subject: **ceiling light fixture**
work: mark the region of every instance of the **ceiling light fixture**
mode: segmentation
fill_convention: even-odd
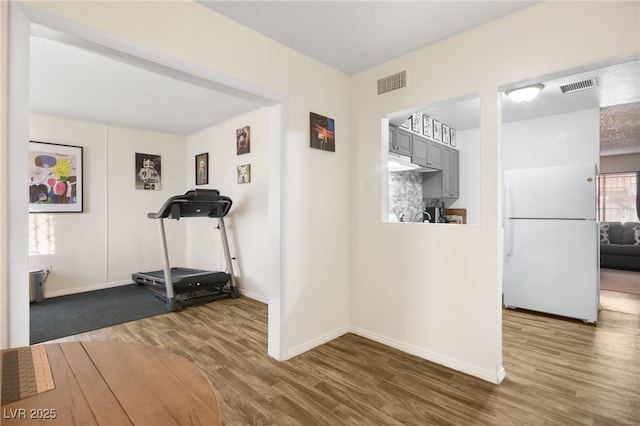
[[[540,83],[506,91],[505,94],[510,97],[513,101],[518,103],[530,101],[534,99],[540,92],[544,87],[544,85]]]

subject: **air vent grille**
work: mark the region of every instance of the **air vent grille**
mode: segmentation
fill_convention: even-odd
[[[382,78],[377,81],[378,85],[378,95],[386,93],[406,87],[406,70],[398,73]]]
[[[577,91],[595,87],[597,86],[595,77],[591,79],[585,80],[564,85],[560,86],[560,91],[564,94]]]

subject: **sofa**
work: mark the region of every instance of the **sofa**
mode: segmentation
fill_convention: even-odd
[[[620,269],[640,271],[640,223],[636,222],[600,222],[600,267],[605,268]]]

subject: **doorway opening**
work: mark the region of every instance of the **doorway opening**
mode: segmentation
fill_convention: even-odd
[[[12,4],[10,16],[10,64],[11,68],[9,85],[14,96],[9,99],[10,120],[9,125],[9,143],[12,155],[9,173],[12,177],[9,192],[9,200],[11,205],[9,226],[16,236],[9,241],[11,257],[10,282],[28,282],[27,272],[29,268],[28,239],[19,236],[29,236],[28,212],[22,209],[25,200],[20,182],[27,181],[27,170],[20,166],[27,157],[28,145],[23,142],[29,139],[29,106],[26,101],[29,91],[29,47],[31,34],[34,27],[54,32],[83,45],[83,47],[149,71],[213,90],[266,107],[268,111],[268,130],[269,150],[268,217],[267,221],[269,254],[268,271],[269,301],[278,299],[280,292],[280,229],[279,225],[282,175],[280,165],[284,155],[282,142],[287,105],[283,98],[279,95],[160,52],[127,42],[105,33],[78,26],[61,18],[34,11],[26,6]],[[28,344],[29,316],[28,286],[12,289],[7,303],[11,305],[8,334],[10,346],[23,346]],[[277,359],[281,358],[283,345],[281,336],[285,321],[280,310],[269,308],[269,354]]]
[[[599,222],[600,241],[595,240],[592,256],[597,270],[599,305],[600,309],[607,309],[609,298],[604,287],[623,274],[622,281],[628,281],[630,272],[610,271],[605,265],[601,268],[601,262],[610,256],[606,253],[614,247],[602,244],[605,215],[611,217],[613,210],[605,211],[607,188],[602,186],[608,173],[617,172],[631,173],[625,181],[629,186],[640,162],[640,144],[636,138],[627,136],[639,134],[640,110],[640,62],[636,56],[613,59],[607,62],[514,83],[501,87],[502,121],[502,171],[519,169],[551,167],[575,164],[597,164],[601,189],[599,196],[600,208],[595,210],[593,215]],[[506,94],[514,88],[537,85],[542,88],[537,98],[529,102],[515,103]],[[610,203],[615,203],[612,192],[618,183],[618,178],[614,178],[608,191]],[[631,199],[635,210],[636,195],[626,195],[624,200]],[[503,198],[503,213],[506,218],[508,206]],[[503,282],[503,292],[507,290],[508,283]],[[633,215],[632,223],[636,223],[638,217]],[[506,235],[504,247],[509,247]],[[640,315],[640,303],[636,312]]]

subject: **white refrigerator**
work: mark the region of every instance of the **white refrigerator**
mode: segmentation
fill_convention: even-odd
[[[586,164],[543,168],[508,170],[504,172],[504,184],[505,192],[503,294],[505,307],[520,308],[578,319],[593,323],[597,321],[599,302],[599,229],[596,217],[597,164]]]

